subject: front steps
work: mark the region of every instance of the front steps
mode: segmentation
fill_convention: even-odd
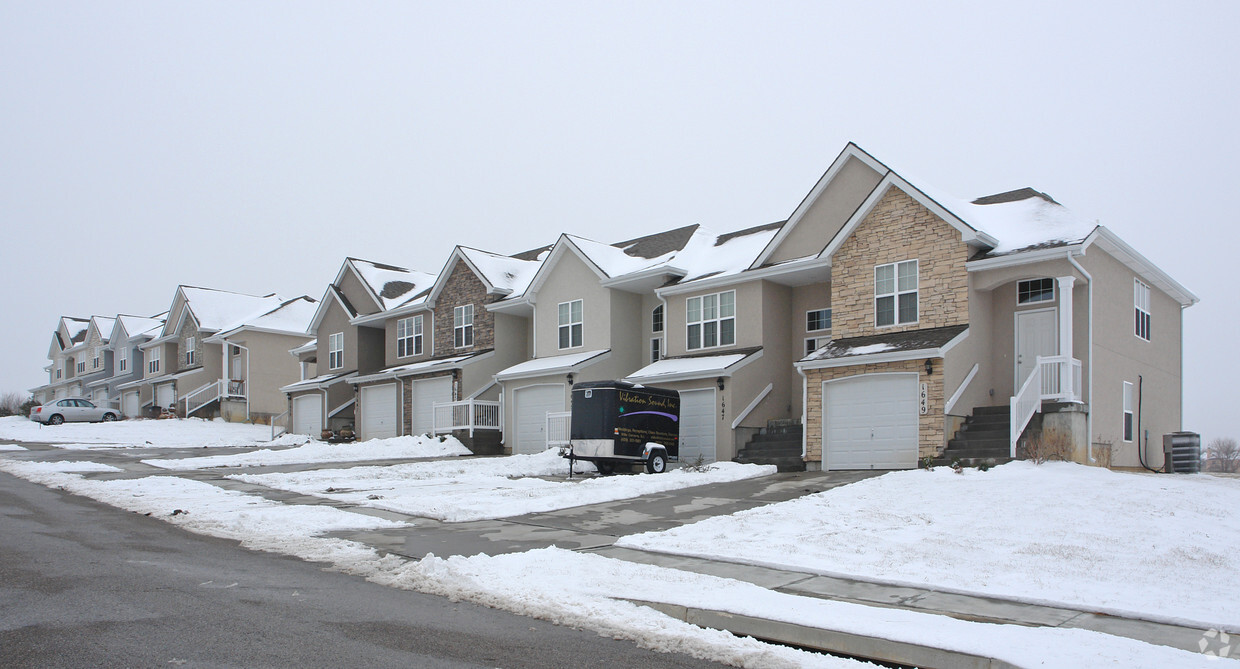
[[[775,465],[780,472],[796,472],[805,471],[805,463],[802,457],[802,440],[803,428],[799,421],[791,420],[771,421],[742,448],[734,460],[741,463],[764,464]]]
[[[972,417],[968,417],[960,429],[948,443],[947,449],[935,459],[933,464],[949,466],[956,462],[963,466],[991,465],[1002,464],[1010,461],[1010,407],[1006,406],[975,407]]]

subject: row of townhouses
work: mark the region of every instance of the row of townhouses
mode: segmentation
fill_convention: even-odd
[[[51,344],[48,385],[34,390],[42,396],[79,395],[115,402],[129,417],[169,406],[179,414],[274,419],[300,434],[352,429],[360,439],[431,433],[455,433],[479,452],[533,453],[564,442],[572,386],[584,381],[619,380],[680,391],[680,459],[731,459],[769,430],[798,435],[802,461],[809,469],[908,469],[924,458],[1016,450],[1017,439],[1052,428],[1070,437],[1076,460],[1125,467],[1162,466],[1161,436],[1181,429],[1182,310],[1198,299],[1107,228],[1079,218],[1045,194],[1029,188],[968,200],[955,199],[907,178],[850,143],[785,221],[719,234],[694,225],[612,244],[564,234],[548,246],[509,256],[458,246],[437,274],[348,257],[320,299],[246,295],[180,286],[167,313],[152,317],[62,318]]]

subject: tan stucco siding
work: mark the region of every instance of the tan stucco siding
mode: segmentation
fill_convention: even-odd
[[[763,346],[762,300],[762,281],[749,281],[728,286],[668,296],[665,316],[666,338],[665,342],[669,356],[681,356],[687,353],[698,354],[718,353],[725,354],[734,349],[759,346]],[[734,345],[687,350],[687,300],[698,296],[722,293],[735,290],[736,308],[736,341]]]
[[[812,332],[807,331],[807,313],[811,311],[831,308],[831,293],[830,282],[794,287],[791,291],[791,312],[788,333],[790,339],[791,355],[796,359],[804,357],[807,338],[816,338],[831,339],[832,329]],[[801,377],[792,372],[794,387],[791,392],[792,416],[801,416],[803,408],[802,400]]]
[[[576,352],[612,348],[611,333],[611,290],[599,285],[599,278],[574,252],[565,251],[551,270],[537,296],[538,306],[535,324],[535,348],[539,357],[545,357]],[[558,338],[558,305],[579,299],[583,301],[582,338],[581,346],[560,349]]]
[[[332,300],[327,306],[316,332],[318,349],[317,356],[317,366],[325,374],[338,372],[346,370],[356,370],[358,366],[357,351],[357,328],[349,323],[349,316],[336,300]],[[343,363],[341,367],[331,368],[330,363],[330,336],[336,333],[343,333]]]
[[[899,189],[893,186],[837,250],[832,259],[833,336],[837,339],[914,329],[924,329],[962,324],[968,321],[968,297],[966,263],[969,251],[959,232]],[[875,265],[914,260],[918,260],[918,320],[914,323],[875,328]]]
[[[776,263],[803,257],[821,252],[865,199],[882,178],[880,174],[856,158],[849,158],[831,181],[808,207],[804,215],[790,231],[768,259],[768,263]]]
[[[380,310],[375,306],[374,300],[367,289],[352,271],[346,271],[337,286],[339,290],[346,298],[354,309],[361,315],[375,313]]]
[[[428,359],[433,355],[431,343],[433,338],[433,314],[430,310],[386,319],[383,325],[383,329],[385,341],[384,366],[389,367],[400,365],[405,365]],[[421,353],[416,355],[398,356],[397,326],[399,321],[407,319],[412,319],[411,323],[415,325],[418,318],[422,321],[421,344]]]
[[[300,364],[286,351],[305,343],[306,339],[298,336],[246,331],[229,340],[245,347],[241,352],[240,359],[242,378],[246,379],[246,390],[249,395],[251,415],[260,414],[276,415],[288,409],[286,395],[278,389],[300,380]],[[231,365],[231,352],[227,347],[222,350],[229,359],[227,364]],[[230,367],[225,378],[233,378]]]
[[[925,359],[831,368],[806,370],[806,400],[808,423],[805,427],[806,462],[821,462],[823,457],[823,425],[825,418],[823,412],[822,382],[867,374],[902,372],[918,373],[919,383],[927,383],[927,412],[919,416],[919,458],[936,455],[946,447],[942,364],[940,360],[934,360],[933,374],[925,374]]]

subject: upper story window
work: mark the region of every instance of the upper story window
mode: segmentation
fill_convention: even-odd
[[[807,332],[815,332],[829,330],[831,329],[832,309],[820,309],[806,312],[806,328]]]
[[[76,370],[78,374],[84,373],[86,365],[85,361],[80,361],[76,363]]]
[[[92,365],[92,369],[99,369],[101,363],[102,349],[98,347],[96,347],[93,352]]]
[[[658,305],[652,312],[652,332],[656,333],[660,333],[664,331],[664,309],[662,305]]]
[[[1123,381],[1122,400],[1123,417],[1122,430],[1122,438],[1124,442],[1132,442],[1134,434],[1133,411],[1133,394],[1134,386],[1131,382]]]
[[[914,323],[918,321],[918,260],[910,260],[875,266],[875,322],[877,327]]]
[[[1136,336],[1144,340],[1149,341],[1151,337],[1151,320],[1150,287],[1139,280],[1134,280],[1134,295],[1135,329]]]
[[[583,341],[583,300],[575,300],[570,302],[560,303],[558,307],[558,344],[560,349],[564,349],[582,346]]]
[[[343,332],[338,333],[334,333],[329,336],[329,369],[334,370],[343,368],[344,364],[343,356],[344,350],[344,341]]]
[[[455,307],[453,319],[454,327],[454,346],[458,348],[472,347],[474,339],[474,316],[473,305],[469,304]]]
[[[118,371],[123,372],[127,371],[128,365],[128,357],[129,351],[127,347],[120,348],[117,363]]]
[[[55,379],[59,379],[63,378],[63,370],[62,365],[58,363],[55,369]]]
[[[650,363],[658,362],[663,356],[663,337],[655,337],[650,340]]]
[[[160,372],[161,350],[159,347],[151,348],[147,355],[148,369],[148,373],[153,374]]]
[[[829,337],[811,337],[805,339],[805,349],[804,354],[807,356],[811,354],[819,348],[827,343],[830,339]]]
[[[397,321],[397,357],[403,357],[421,355],[423,350],[423,319],[422,314],[402,319]]]
[[[735,343],[735,290],[721,293],[690,298],[686,301],[687,345],[688,350],[734,345]]]
[[[196,337],[188,337],[186,340],[186,365],[191,366],[195,363],[196,355]]]
[[[1041,278],[1039,279],[1025,280],[1018,282],[1018,304],[1029,304],[1041,302],[1054,301],[1054,280],[1050,278]]]

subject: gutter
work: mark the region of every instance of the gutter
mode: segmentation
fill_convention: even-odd
[[[1092,406],[1093,396],[1095,354],[1094,347],[1094,282],[1091,274],[1078,263],[1074,256],[1074,252],[1070,249],[1066,254],[1066,258],[1071,265],[1085,277],[1088,285],[1088,339],[1087,348],[1089,352],[1090,360],[1088,389],[1089,403]],[[1096,461],[1092,453],[1094,414],[1092,407],[1087,414],[1087,460],[1091,463]]]

